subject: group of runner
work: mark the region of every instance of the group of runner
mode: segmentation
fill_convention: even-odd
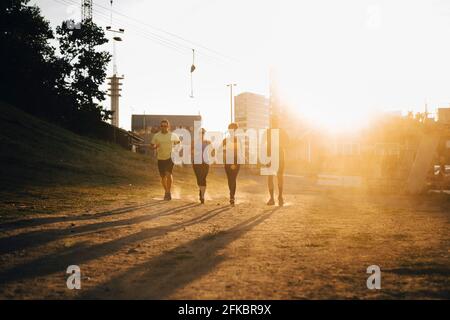
[[[160,131],[154,135],[151,141],[151,148],[157,151],[157,161],[162,185],[165,191],[164,200],[171,201],[171,188],[173,181],[173,177],[172,173],[174,165],[172,158],[172,152],[173,146],[180,143],[179,137],[174,133],[170,131],[170,124],[168,120],[162,120],[160,124]],[[224,168],[227,178],[229,193],[229,201],[231,206],[235,206],[235,198],[237,182],[237,178],[240,170],[240,163],[242,163],[239,158],[240,154],[238,151],[242,147],[239,140],[234,134],[232,139],[224,139],[222,143],[224,159]],[[271,121],[271,128],[269,129],[267,137],[270,137],[270,130],[272,129],[279,129],[279,163],[277,172],[273,175],[268,175],[268,188],[270,197],[266,205],[275,205],[274,189],[274,175],[277,176],[278,188],[278,203],[280,207],[284,205],[283,193],[285,150],[287,142],[287,137],[283,130],[278,128],[278,119],[274,116]],[[192,166],[195,174],[199,191],[199,201],[204,205],[207,180],[210,166],[209,159],[205,159],[205,150],[211,142],[205,138],[206,130],[202,128],[200,133],[201,143],[201,148],[192,146],[192,159],[202,159],[198,163],[194,160]],[[238,123],[232,123],[227,127],[230,133],[238,129]],[[271,156],[271,139],[267,138],[268,156]],[[225,159],[226,155],[233,155],[233,159]]]

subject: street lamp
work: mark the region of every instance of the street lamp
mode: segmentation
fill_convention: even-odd
[[[232,84],[227,84],[227,87],[230,87],[230,119],[231,119],[230,121],[232,124],[233,120],[233,87],[237,86],[237,84],[231,83]]]
[[[115,36],[111,39],[113,39],[113,75],[115,75],[117,74],[116,55],[116,41],[122,41],[122,38],[119,36]],[[111,28],[113,27],[109,26],[106,26],[106,30],[113,33],[118,34],[123,34],[125,30],[121,28],[120,28],[116,30]]]

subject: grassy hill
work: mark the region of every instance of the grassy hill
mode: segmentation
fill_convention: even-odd
[[[86,183],[91,182],[97,184],[103,182],[107,183],[136,181],[149,176],[149,170],[150,160],[140,155],[132,153],[116,145],[80,136],[62,128],[36,118],[13,107],[4,104],[0,104],[2,112],[0,114],[0,140],[1,160],[0,173],[2,177],[2,187],[8,189],[14,189],[29,185],[49,185],[63,181],[68,184],[81,182]]]
[[[97,200],[113,198],[119,193],[121,188],[127,188],[152,185],[158,183],[154,165],[148,157],[130,152],[116,145],[78,135],[57,126],[34,117],[18,109],[0,102],[0,166],[1,188],[0,192],[1,208],[0,218],[11,214],[31,211],[48,213],[63,208],[73,208],[81,205],[91,197]]]

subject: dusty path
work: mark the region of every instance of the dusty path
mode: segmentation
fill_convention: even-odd
[[[153,198],[131,203],[112,203],[108,210],[100,210],[94,213],[60,214],[49,216],[37,216],[30,220],[2,224],[0,240],[0,298],[65,298],[236,299],[365,298],[450,298],[450,256],[449,208],[444,205],[433,205],[428,201],[399,197],[348,195],[319,192],[306,192],[293,180],[288,182],[287,206],[281,208],[264,206],[265,195],[253,196],[263,183],[240,188],[240,201],[234,209],[228,206],[224,194],[210,194],[210,199],[205,206],[198,205],[193,198],[186,200],[176,199],[168,203]],[[382,269],[382,289],[374,292],[366,288],[366,268],[374,263]],[[82,290],[68,290],[66,286],[66,268],[70,265],[80,265],[82,276]]]

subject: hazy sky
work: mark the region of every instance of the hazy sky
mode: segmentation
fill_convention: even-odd
[[[218,0],[114,0],[114,9],[125,16],[113,15],[116,27],[124,28],[123,42],[118,45],[117,60],[119,73],[125,75],[121,103],[120,126],[130,129],[131,113],[202,114],[207,128],[223,130],[229,120],[229,91],[225,84],[232,82],[237,83],[236,92],[251,91],[268,95],[268,70],[271,65],[278,69],[278,81],[283,95],[298,112],[315,121],[331,126],[337,124],[350,126],[357,120],[378,109],[411,110],[422,110],[426,100],[431,111],[438,106],[450,106],[450,0],[394,0],[386,1],[364,0],[342,1]],[[43,14],[54,25],[65,19],[80,17],[79,0],[34,0],[42,9]],[[109,12],[101,7],[109,7],[109,0],[94,0],[94,21],[105,27],[109,23]],[[192,57],[190,47],[198,51],[194,76],[194,99],[190,98],[190,84],[189,71]],[[176,50],[167,47],[167,41],[177,46]],[[164,46],[155,39],[155,35],[163,38]],[[180,37],[194,42],[189,44]],[[104,104],[109,107],[109,98]]]

